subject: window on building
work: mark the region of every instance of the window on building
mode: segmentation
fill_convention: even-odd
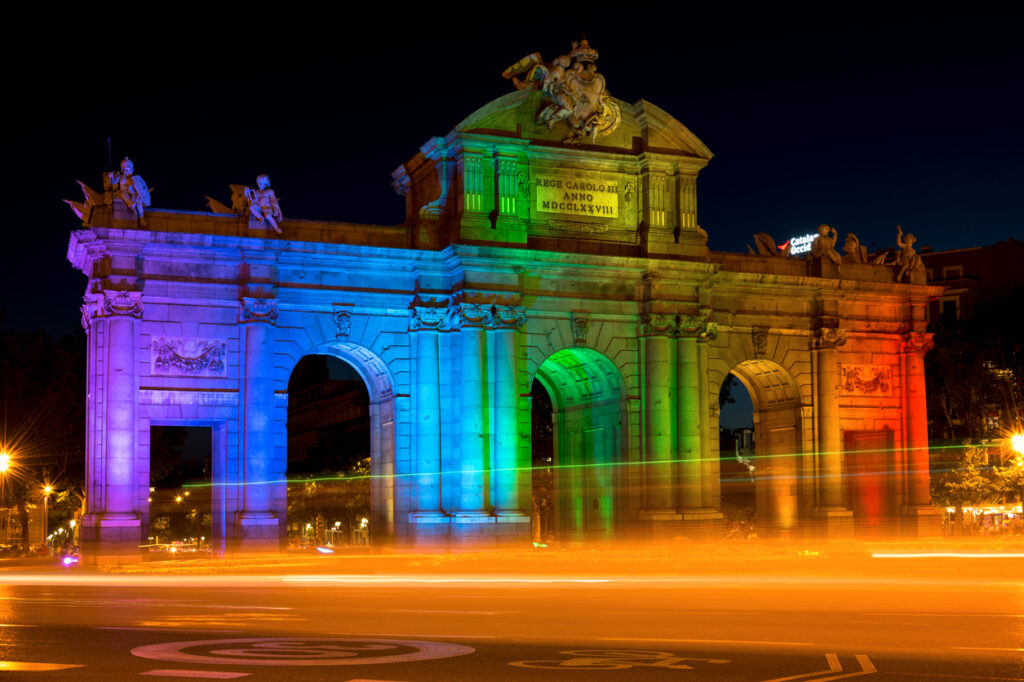
[[[940,308],[940,314],[943,321],[960,320],[960,306],[958,297],[944,297],[939,300]]]
[[[943,280],[960,279],[963,277],[961,264],[956,266],[949,266],[943,267]]]

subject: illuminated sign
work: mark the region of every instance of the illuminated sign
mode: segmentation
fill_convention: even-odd
[[[787,244],[791,244],[790,255],[797,255],[810,252],[812,247],[813,242],[818,235],[816,234],[806,234],[801,236],[792,237],[786,242],[776,247],[781,250],[785,249]]]
[[[555,213],[594,217],[618,218],[618,191],[616,182],[594,177],[578,177],[534,176],[534,182],[536,189],[536,204],[538,212]]]

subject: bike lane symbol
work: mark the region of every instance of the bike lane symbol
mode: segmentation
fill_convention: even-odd
[[[686,662],[714,664],[725,664],[731,661],[727,659],[693,658],[676,656],[673,652],[637,650],[569,650],[558,653],[571,657],[566,660],[530,660],[512,661],[508,665],[526,668],[547,669],[623,670],[638,667],[646,667],[685,670],[694,669]]]

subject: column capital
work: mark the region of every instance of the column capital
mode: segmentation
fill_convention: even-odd
[[[255,323],[260,322],[275,325],[279,314],[278,303],[276,299],[252,297],[242,297],[240,302],[239,323]]]
[[[457,315],[453,315],[453,308],[446,306],[414,306],[410,307],[410,331],[443,331],[453,328],[453,322],[457,320]]]
[[[699,315],[682,315],[678,317],[678,324],[677,335],[682,338],[696,338],[700,341],[710,341],[717,337],[718,331],[718,325],[713,322],[709,322],[706,315],[697,314]]]
[[[524,306],[516,305],[494,305],[493,309],[492,326],[497,329],[517,329],[526,324],[526,310]]]
[[[823,327],[815,330],[812,342],[814,349],[821,350],[830,350],[845,345],[847,340],[846,335],[846,331],[838,328],[830,327]]]
[[[933,334],[924,332],[909,332],[902,335],[901,339],[902,343],[902,351],[905,353],[917,353],[924,354],[930,351],[934,347]]]
[[[640,324],[641,336],[647,337],[664,336],[669,337],[677,335],[679,331],[678,317],[670,314],[656,313],[642,313],[640,316]]]
[[[489,326],[494,322],[494,313],[493,306],[489,304],[461,302],[451,308],[453,321],[459,328],[481,328]]]

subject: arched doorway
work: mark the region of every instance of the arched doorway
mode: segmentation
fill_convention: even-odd
[[[624,475],[618,466],[623,460],[623,431],[624,395],[619,371],[609,359],[595,350],[584,348],[570,348],[553,353],[538,368],[533,386],[534,422],[534,447],[542,460],[535,458],[533,484],[535,508],[543,508],[535,516],[534,537],[546,541],[549,534],[562,541],[597,541],[611,538],[622,514],[623,501],[619,493]],[[542,430],[549,424],[550,442],[545,444]],[[546,475],[550,475],[550,493],[545,493]]]
[[[360,545],[390,541],[394,534],[394,458],[395,442],[394,395],[390,373],[379,358],[364,348],[348,343],[327,344],[302,356],[290,373],[288,386],[287,447],[287,495],[285,531],[289,546]]]
[[[799,394],[793,376],[776,362],[760,359],[741,362],[730,371],[749,395],[752,406],[753,430],[748,439],[741,432],[743,458],[751,463],[752,469],[756,532],[761,537],[788,537],[797,533],[806,495],[803,484],[813,476],[804,476],[805,463],[801,455],[801,419]],[[724,471],[721,478],[724,504],[727,487],[736,488],[733,481],[727,481]]]

